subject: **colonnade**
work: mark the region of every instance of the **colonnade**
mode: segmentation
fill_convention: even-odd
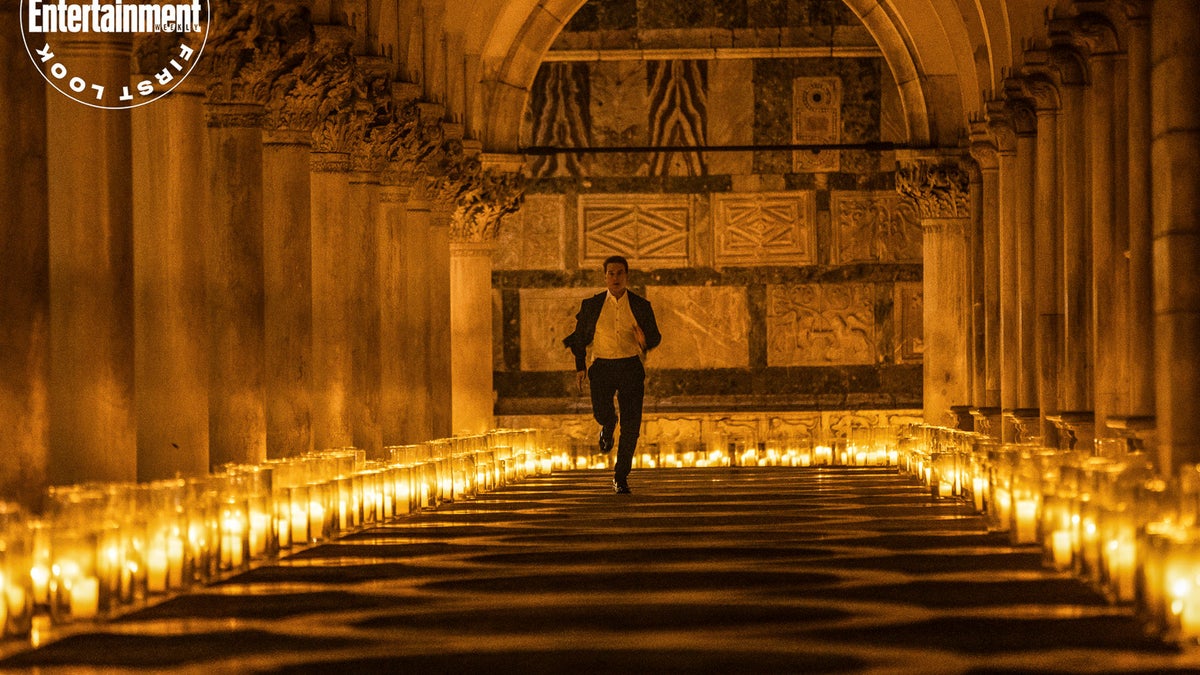
[[[0,306],[5,318],[0,353],[0,416],[7,428],[9,459],[0,470],[0,490],[29,502],[48,484],[143,480],[204,473],[226,462],[253,463],[322,448],[354,446],[368,451],[491,428],[491,325],[478,303],[491,304],[491,245],[499,218],[518,207],[520,159],[483,154],[440,105],[420,100],[420,87],[395,80],[387,60],[364,55],[353,30],[343,26],[301,23],[284,4],[251,19],[255,26],[213,24],[204,57],[184,84],[165,99],[129,110],[94,110],[50,91],[22,52],[14,1],[0,4],[0,58],[12,65],[0,79],[0,96],[20,103],[0,120],[7,131],[0,147],[6,252]],[[136,65],[129,42],[87,46],[87,55],[128,79]]]
[[[1200,206],[1200,118],[1197,114],[1195,78],[1200,59],[1200,6],[1183,0],[1141,2],[1077,1],[1050,17],[1048,39],[1031,41],[1020,66],[1014,68],[971,126],[971,161],[962,161],[957,191],[969,180],[977,181],[978,207],[959,247],[970,249],[971,271],[965,280],[931,283],[943,261],[944,248],[929,248],[931,232],[926,233],[926,421],[967,425],[1006,441],[1038,439],[1054,447],[1082,447],[1096,437],[1126,438],[1132,446],[1153,449],[1162,470],[1200,461],[1200,269],[1197,211]],[[965,383],[942,376],[948,396],[929,390],[929,369],[951,357],[935,354],[936,322],[960,323],[968,316],[968,329],[950,350],[970,360]],[[947,304],[958,309],[948,316],[941,308]]]

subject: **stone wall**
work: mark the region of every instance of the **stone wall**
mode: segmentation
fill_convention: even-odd
[[[647,419],[679,419],[765,412],[806,414],[869,411],[872,419],[921,407],[922,309],[921,229],[917,214],[895,193],[895,159],[884,142],[900,142],[901,114],[895,83],[865,29],[849,11],[829,3],[724,2],[693,10],[700,3],[593,0],[580,10],[545,59],[531,90],[524,132],[530,178],[524,207],[502,224],[494,274],[496,414],[513,423],[588,411],[587,399],[575,392],[572,359],[560,340],[571,331],[580,300],[602,289],[601,260],[614,253],[630,258],[630,286],[652,301],[665,340],[648,358]],[[794,150],[795,144],[857,144],[853,149]],[[722,146],[720,151],[655,151],[661,146]],[[546,153],[546,148],[630,149],[610,152]]]

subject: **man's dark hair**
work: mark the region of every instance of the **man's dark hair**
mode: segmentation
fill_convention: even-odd
[[[628,274],[629,266],[625,257],[618,255],[613,255],[606,258],[603,264],[602,269],[606,271],[609,264],[615,263],[622,265]]]

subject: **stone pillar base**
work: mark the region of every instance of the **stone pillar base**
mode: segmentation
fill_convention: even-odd
[[[1036,408],[1003,409],[1002,416],[1004,424],[1002,441],[1006,442],[1017,443],[1028,442],[1039,436],[1040,410]]]
[[[1077,450],[1091,452],[1095,435],[1095,419],[1093,411],[1067,411],[1045,418],[1057,428],[1059,441],[1057,447],[1061,450],[1068,451]]]
[[[1002,410],[998,407],[984,407],[982,408],[973,408],[969,411],[974,421],[974,431],[978,433],[983,434],[998,442],[1002,440]]]

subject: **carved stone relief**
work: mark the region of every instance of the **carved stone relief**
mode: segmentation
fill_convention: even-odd
[[[699,417],[659,417],[644,421],[643,428],[643,437],[654,439],[650,442],[669,443],[681,443],[695,442],[702,438],[703,419]]]
[[[895,285],[894,294],[894,320],[896,340],[896,350],[895,359],[898,363],[917,362],[923,360],[923,285],[919,282],[900,282]]]
[[[723,264],[772,264],[776,263],[806,265],[816,263],[816,213],[814,195],[810,192],[788,192],[790,193],[714,194],[713,212],[716,261]]]
[[[817,413],[808,414],[772,416],[767,419],[767,437],[780,439],[793,438],[806,438],[816,436],[821,428],[821,415]]]
[[[904,200],[894,192],[835,192],[831,194],[834,246],[834,261],[840,265],[862,262],[888,262],[919,263],[922,259],[922,230],[917,210],[911,201]]]
[[[565,215],[565,197],[561,195],[537,194],[526,196],[520,210],[504,217],[499,228],[498,242],[494,258],[495,268],[501,270],[539,269],[561,269],[563,265],[563,242]]]
[[[542,289],[526,288],[520,290],[520,330],[521,370],[526,371],[574,371],[574,362],[570,351],[562,345],[562,340],[574,330],[575,316],[582,300],[603,289],[565,288]]]
[[[793,79],[792,142],[798,144],[819,144],[839,142],[841,134],[841,115],[842,85],[840,79],[835,77],[802,77]],[[840,159],[838,150],[825,150],[817,152],[801,150],[793,152],[793,172],[838,171],[840,167]]]
[[[873,285],[863,283],[843,283],[839,284],[825,284],[767,285],[767,357],[769,366],[814,366],[876,363],[874,304]]]
[[[661,286],[647,288],[647,295],[654,308],[657,322],[664,337],[662,344],[648,355],[647,367],[659,369],[745,368],[749,366],[749,315],[745,287]]]
[[[582,265],[600,264],[608,255],[625,255],[631,262],[655,266],[676,267],[687,266],[689,257],[689,231],[692,218],[689,195],[655,194],[604,195],[591,194],[579,196],[580,215],[579,222],[582,229],[580,259]]]

